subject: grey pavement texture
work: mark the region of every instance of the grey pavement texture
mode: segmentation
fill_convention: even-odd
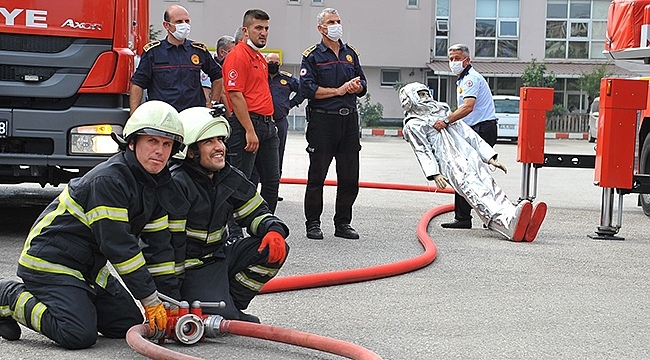
[[[440,223],[453,219],[453,212],[432,219],[427,231],[438,247],[437,259],[429,266],[407,274],[367,282],[262,295],[255,298],[247,311],[260,317],[265,324],[328,336],[360,345],[387,359],[650,359],[649,333],[650,247],[648,237],[650,221],[636,205],[636,195],[626,195],[623,208],[622,241],[596,241],[586,237],[599,225],[601,189],[593,185],[593,170],[546,168],[539,169],[538,199],[548,202],[549,212],[535,243],[513,243],[482,227],[476,215],[471,230],[442,230]],[[280,276],[350,269],[405,260],[423,253],[415,231],[419,218],[432,207],[453,202],[452,194],[369,189],[362,189],[354,208],[353,226],[361,233],[358,241],[333,237],[334,187],[326,187],[323,220],[324,241],[305,238],[303,209],[304,186],[282,184],[279,193],[286,199],[278,204],[277,214],[289,224],[291,251]],[[427,185],[409,145],[399,138],[363,137],[361,157],[361,181]],[[207,358],[252,359],[337,359],[341,357],[267,341],[229,335],[189,347],[171,343],[166,346],[186,354]],[[42,336],[24,328],[22,340],[15,342],[0,341],[2,359],[86,359],[143,358],[128,347],[124,340],[101,339],[93,348],[81,351],[64,351]],[[521,164],[516,162],[516,144],[499,143],[495,146],[509,173],[494,172],[496,180],[513,201],[520,195]],[[293,131],[288,138],[283,178],[305,178],[308,165],[304,135]],[[0,277],[15,277],[15,263],[29,226],[24,224],[1,237]],[[593,145],[584,140],[548,140],[546,152],[573,154],[594,154]],[[14,201],[15,193],[30,199],[54,197],[60,189],[5,186],[2,193],[3,202]],[[335,179],[333,166],[327,178]]]

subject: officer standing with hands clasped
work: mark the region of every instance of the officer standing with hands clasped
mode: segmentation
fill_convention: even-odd
[[[290,73],[280,70],[281,62],[278,54],[273,52],[266,55],[266,60],[268,64],[269,84],[272,96],[274,108],[274,112],[273,117],[278,130],[279,144],[279,170],[281,176],[288,128],[287,116],[291,108],[298,106],[302,103],[303,98],[300,94],[299,89],[300,85],[298,80]],[[296,94],[291,97],[292,92]]]
[[[221,97],[223,86],[221,67],[215,61],[204,43],[193,41],[186,39],[190,32],[190,17],[188,12],[184,7],[177,5],[171,5],[164,13],[163,27],[167,32],[166,39],[153,41],[145,45],[143,54],[137,69],[131,80],[130,103],[131,114],[139,106],[142,100],[144,89],[148,89],[148,99],[165,101],[170,104],[179,112],[187,108],[197,106],[205,106],[207,102],[201,83],[201,70],[208,75],[212,83],[212,100],[218,102]]]
[[[338,12],[332,8],[325,8],[317,17],[317,27],[323,41],[304,50],[300,72],[301,94],[308,99],[307,115],[308,121],[306,136],[310,161],[304,204],[307,237],[313,239],[323,239],[320,219],[323,209],[323,186],[331,161],[336,158],[337,188],[334,220],[335,230],[334,236],[357,240],[360,236],[350,225],[352,218],[352,208],[359,191],[359,155],[360,149],[358,115],[356,105],[356,99],[367,94],[367,83],[355,48],[341,41],[343,30]]]
[[[123,338],[130,327],[142,323],[142,313],[132,298],[140,300],[152,331],[165,329],[167,320],[166,313],[138,242],[145,245],[152,244],[169,243],[168,216],[173,211],[187,211],[189,204],[174,185],[167,164],[168,159],[183,145],[183,128],[176,110],[168,104],[158,101],[150,101],[138,107],[125,124],[122,137],[112,134],[122,151],[97,166],[80,178],[72,179],[57,198],[42,213],[31,228],[19,259],[17,273],[24,283],[0,278],[0,336],[8,340],[20,339],[21,330],[16,321],[48,337],[66,349],[83,349],[95,344],[99,332],[109,338]],[[107,261],[111,263],[131,294],[120,283],[108,270]],[[167,248],[168,254],[173,255],[173,249]]]
[[[458,108],[442,120],[437,120],[434,125],[435,130],[440,130],[457,121],[462,120],[469,126],[484,140],[492,147],[496,144],[497,136],[497,121],[494,104],[489,86],[483,76],[473,69],[470,60],[469,47],[464,44],[456,44],[448,48],[450,70],[458,76],[457,83],[458,93],[457,98]],[[472,227],[471,205],[461,195],[455,193],[455,216],[454,221],[441,224],[442,228],[455,228],[468,229]]]

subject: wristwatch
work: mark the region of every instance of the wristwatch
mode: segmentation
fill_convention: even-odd
[[[450,119],[449,121],[448,117],[445,117],[443,120],[445,124],[449,125],[450,123]]]

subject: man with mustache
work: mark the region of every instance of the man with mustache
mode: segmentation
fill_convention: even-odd
[[[227,163],[225,142],[230,135],[230,125],[221,115],[224,109],[222,105],[212,110],[202,107],[186,109],[180,115],[185,131],[186,156],[180,155],[174,156],[184,159],[173,159],[171,167],[173,179],[191,205],[189,211],[177,217],[170,217],[171,244],[142,250],[160,291],[179,300],[211,302],[225,301],[226,307],[222,309],[206,308],[203,312],[220,315],[225,318],[259,323],[259,317],[242,312],[259,292],[265,283],[275,276],[283,264],[289,248],[285,241],[289,233],[288,227],[273,214],[252,183],[238,170]],[[227,221],[231,216],[240,227],[245,227],[250,236],[228,243]],[[165,276],[156,276],[155,269],[160,269],[175,262],[177,282]],[[164,249],[172,246],[175,250],[175,257],[171,257]]]
[[[167,320],[166,313],[151,274],[146,266],[141,247],[169,242],[168,214],[173,211],[186,211],[188,204],[174,185],[167,164],[168,159],[183,145],[183,128],[176,110],[164,102],[152,100],[137,108],[124,126],[123,137],[113,134],[122,151],[97,166],[81,178],[72,179],[59,196],[44,210],[31,229],[18,262],[17,274],[24,283],[0,278],[0,336],[8,340],[18,340],[22,332],[17,322],[46,336],[67,349],[80,349],[92,346],[96,341],[99,333],[108,338],[123,338],[130,327],[142,323],[142,313],[132,298],[140,300],[152,331],[165,329]],[[108,270],[107,261],[111,263],[131,294],[120,283]]]

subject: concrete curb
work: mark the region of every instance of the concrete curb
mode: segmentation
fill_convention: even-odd
[[[402,137],[402,129],[362,129],[362,136],[375,136],[398,137]],[[584,140],[588,139],[588,133],[564,133],[546,132],[545,135],[545,139],[577,139]]]

